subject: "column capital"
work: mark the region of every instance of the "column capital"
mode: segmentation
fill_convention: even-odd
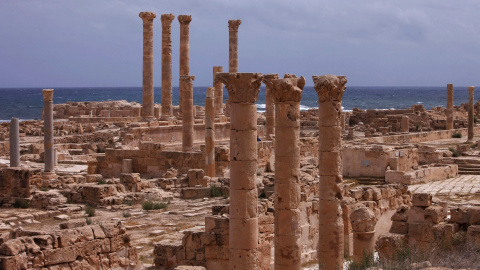
[[[270,73],[272,74],[264,74],[263,77],[262,81],[266,86],[271,87],[272,85],[272,80],[279,79],[279,78],[278,74]]]
[[[215,88],[213,87],[208,87],[206,91],[206,98],[214,98],[214,94]]]
[[[53,101],[53,99],[54,89],[44,89],[42,90],[43,96],[44,101]]]
[[[193,75],[181,75],[180,77],[180,81],[187,83],[190,83],[195,80],[195,76]]]
[[[161,14],[161,18],[162,26],[165,25],[166,25],[170,26],[175,17],[175,15],[171,14]]]
[[[192,19],[192,16],[190,15],[178,15],[178,17],[177,17],[179,22],[181,26],[185,25],[188,26]]]
[[[238,29],[242,21],[240,20],[229,20],[228,23],[230,32],[231,31],[238,31]]]
[[[346,88],[345,84],[348,82],[346,76],[327,75],[317,76],[312,76],[315,85],[314,86],[319,98],[319,102],[332,101],[342,101],[343,94]]]
[[[468,89],[469,93],[473,93],[475,88],[474,86],[469,86]]]
[[[294,75],[290,74],[286,74],[283,79],[275,79],[271,80],[271,84],[272,88],[271,89],[272,97],[275,103],[284,102],[300,102],[301,100],[303,90],[306,80],[302,75],[299,79]]]
[[[154,18],[156,18],[156,14],[153,12],[140,12],[139,15],[140,19],[141,17],[143,21],[153,21]]]
[[[223,83],[228,91],[229,95],[229,101],[233,103],[253,103],[257,101],[263,76],[261,73],[217,73],[215,78],[215,82],[219,81]]]

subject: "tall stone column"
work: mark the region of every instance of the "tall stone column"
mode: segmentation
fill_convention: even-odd
[[[214,123],[215,117],[215,110],[214,105],[215,101],[214,94],[215,88],[210,86],[207,90],[205,102],[205,126],[206,130],[205,139],[205,150],[206,162],[205,175],[211,177],[215,177],[215,134]]]
[[[214,92],[215,100],[215,116],[219,116],[223,115],[223,84],[219,81],[215,82],[215,77],[217,73],[222,73],[223,71],[223,67],[221,66],[214,66],[213,69],[213,84],[215,88],[215,94]]]
[[[172,52],[171,29],[171,24],[175,16],[172,14],[161,14],[162,28],[162,89],[162,97],[161,120],[167,120],[173,118],[172,97]]]
[[[300,103],[305,82],[305,77],[298,78],[294,75],[286,74],[284,79],[272,79],[266,86],[270,85],[271,97],[275,103],[275,139],[274,143],[275,153],[275,214],[274,243],[275,251],[274,270],[301,270],[301,251],[302,247],[301,242],[300,217],[299,202],[300,204],[300,149],[299,145],[300,129]]]
[[[258,98],[262,77],[260,73],[217,73],[216,80],[223,82],[229,94],[231,115],[230,124],[230,200],[229,211],[230,215],[229,226],[230,235],[229,242],[230,257],[229,264],[229,269],[247,270],[258,269],[258,217],[257,201],[258,197],[256,182],[257,160],[257,109],[254,103]]]
[[[194,119],[193,106],[193,81],[196,77],[192,75],[183,75],[179,77],[181,82],[184,86],[184,90],[181,92],[183,96],[182,99],[183,105],[182,124],[183,128],[182,141],[182,152],[191,152],[193,148]]]
[[[274,133],[275,129],[275,105],[273,101],[272,92],[271,94],[272,89],[272,85],[270,81],[278,79],[278,74],[265,74],[263,80],[263,81],[266,86],[266,109],[265,113],[266,117],[266,128],[265,137],[268,141]]]
[[[54,139],[53,132],[54,134],[53,117],[53,99],[54,89],[44,89],[42,90],[44,102],[44,106],[43,110],[44,114],[44,161],[45,163],[44,172],[48,173],[50,172],[54,172]]]
[[[454,127],[454,109],[453,111],[454,103],[454,99],[453,84],[447,84],[447,99],[446,118],[446,129],[449,130],[453,129]]]
[[[319,98],[319,157],[319,183],[320,187],[319,198],[319,232],[318,255],[319,266],[323,269],[328,270],[336,270],[343,269],[344,246],[344,229],[341,206],[342,192],[342,170],[341,147],[342,142],[340,116],[342,112],[341,105],[343,95],[347,81],[346,76],[325,75],[321,76],[313,76],[314,86]]]
[[[474,86],[469,86],[468,89],[469,94],[468,113],[468,141],[472,141],[474,136]]]
[[[155,118],[154,115],[154,72],[153,49],[153,20],[156,16],[156,14],[152,12],[140,12],[139,16],[143,21],[143,89],[142,112],[142,118],[145,120],[150,120]]]
[[[179,74],[180,76],[185,75],[189,75],[190,71],[189,60],[190,60],[189,55],[189,24],[192,19],[191,15],[179,15],[178,20],[180,24],[180,43]],[[180,113],[182,113],[183,107],[182,96],[182,92],[184,88],[183,84],[181,79],[179,85],[179,101]]]
[[[19,139],[20,141],[19,134],[19,119],[17,118],[12,118],[10,124],[9,138],[10,140],[10,167],[19,167],[20,165],[20,152]]]
[[[241,20],[230,20],[228,21],[229,27],[229,73],[234,73],[238,72],[238,29],[241,23]]]

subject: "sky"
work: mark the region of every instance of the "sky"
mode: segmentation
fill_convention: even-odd
[[[190,73],[196,76],[193,86],[212,86],[212,66],[222,66],[228,72],[228,19],[242,19],[239,31],[239,72],[290,73],[307,78],[307,86],[313,86],[311,76],[325,74],[346,75],[350,86],[441,86],[451,83],[461,86],[480,85],[480,0],[453,1],[449,0],[295,0],[87,0],[0,0],[0,88],[21,87],[129,87],[142,85],[142,56],[143,42],[142,21],[138,14],[142,11],[154,11],[158,17],[154,20],[154,85],[161,87],[161,14],[167,13],[192,15],[190,26]],[[179,69],[179,24],[176,17],[172,24],[173,85],[178,87]]]

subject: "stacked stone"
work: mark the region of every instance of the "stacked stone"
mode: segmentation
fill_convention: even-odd
[[[319,118],[318,122],[319,128],[319,185],[320,189],[319,196],[319,233],[318,256],[319,265],[324,269],[343,269],[344,245],[343,235],[344,231],[341,206],[342,193],[342,181],[341,138],[341,129],[340,116],[342,112],[341,105],[343,95],[347,81],[346,76],[324,75],[322,76],[313,76],[314,86],[319,98]]]
[[[154,73],[153,50],[153,20],[156,16],[156,14],[152,12],[140,12],[139,16],[143,21],[143,89],[142,112],[142,118],[145,120],[150,120],[154,118]]]
[[[44,147],[45,151],[44,158],[45,165],[44,170],[46,173],[50,173],[54,171],[54,140],[53,135],[54,131],[53,126],[53,97],[54,89],[44,89],[42,90],[44,102],[44,110],[43,108],[44,116]]]
[[[238,29],[241,23],[241,20],[230,20],[228,21],[229,27],[229,73],[234,73],[238,72]]]
[[[215,131],[214,126],[215,114],[214,101],[215,103],[214,95],[215,87],[208,87],[205,102],[205,127],[206,131],[205,138],[205,156],[206,154],[205,162],[206,160],[205,171],[206,175],[210,177],[215,177]]]
[[[19,134],[19,119],[17,118],[12,118],[10,124],[9,136],[10,144],[10,167],[19,167],[20,165],[20,150],[19,139],[20,141]]]
[[[179,71],[179,75],[181,76],[190,74],[189,57],[189,24],[192,19],[191,15],[179,15],[178,20],[180,24],[180,48]],[[182,113],[183,106],[182,97],[183,99],[182,91],[184,90],[184,86],[182,81],[180,78],[179,87],[179,99],[180,113]]]
[[[214,82],[213,83],[215,90],[214,94],[215,100],[214,102],[215,106],[215,116],[219,116],[223,115],[223,84],[219,81],[215,82],[215,77],[217,73],[222,73],[223,71],[223,67],[221,66],[214,66],[213,69],[213,78]]]
[[[193,81],[196,77],[192,75],[184,75],[180,77],[181,83],[184,89],[181,93],[183,94],[182,101],[183,105],[182,124],[183,128],[182,139],[182,152],[191,152],[193,149],[193,143],[194,123],[193,100]]]
[[[266,110],[265,114],[266,118],[266,126],[265,139],[270,140],[275,131],[275,106],[272,95],[271,90],[272,92],[272,85],[270,81],[274,80],[279,78],[277,74],[265,74],[264,77],[263,81],[266,86]]]
[[[446,129],[449,130],[453,129],[454,123],[454,112],[453,108],[454,104],[453,101],[454,97],[453,88],[453,84],[447,84],[447,99],[446,118]]]
[[[409,117],[407,116],[402,116],[401,127],[401,132],[404,133],[408,133],[409,131]]]
[[[284,79],[273,79],[267,83],[267,94],[270,90],[271,98],[275,103],[275,195],[275,235],[274,240],[275,252],[274,269],[279,270],[283,269],[288,270],[301,269],[301,253],[302,249],[300,223],[300,212],[299,208],[300,200],[300,149],[299,145],[300,129],[300,103],[305,82],[305,77],[298,78],[294,75],[286,74]],[[273,77],[279,77],[275,74]]]
[[[231,106],[230,157],[230,204],[229,208],[230,216],[229,230],[233,232],[243,232],[230,235],[229,243],[230,253],[229,269],[258,269],[259,262],[257,253],[258,245],[258,215],[257,200],[258,193],[256,185],[257,157],[257,109],[254,103],[258,99],[262,77],[260,73],[218,73],[216,79],[224,83],[228,91]]]
[[[375,227],[377,220],[377,218],[374,213],[370,208],[365,207],[361,207],[351,212],[350,218],[352,226],[353,236],[353,260],[357,263],[361,263],[363,258],[366,256],[374,257],[373,256],[375,245]]]
[[[171,29],[171,24],[175,16],[172,14],[161,14],[162,28],[162,89],[162,101],[161,120],[167,120],[173,117],[172,98],[172,52]]]
[[[468,113],[468,140],[470,143],[473,139],[474,135],[474,86],[469,86],[468,88],[469,94]]]

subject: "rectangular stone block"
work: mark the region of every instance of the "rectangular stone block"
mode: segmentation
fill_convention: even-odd
[[[432,195],[428,193],[414,193],[412,197],[412,202],[413,206],[423,207],[427,207],[431,205],[432,201]]]
[[[62,248],[48,250],[44,250],[43,252],[45,260],[45,266],[72,262],[76,260],[77,255],[75,247],[71,246],[66,247]]]
[[[244,219],[234,219],[230,218],[230,230],[237,232],[243,232],[242,234],[238,234],[234,237],[230,236],[230,247],[237,249],[248,250],[254,249],[258,247],[258,218]]]

